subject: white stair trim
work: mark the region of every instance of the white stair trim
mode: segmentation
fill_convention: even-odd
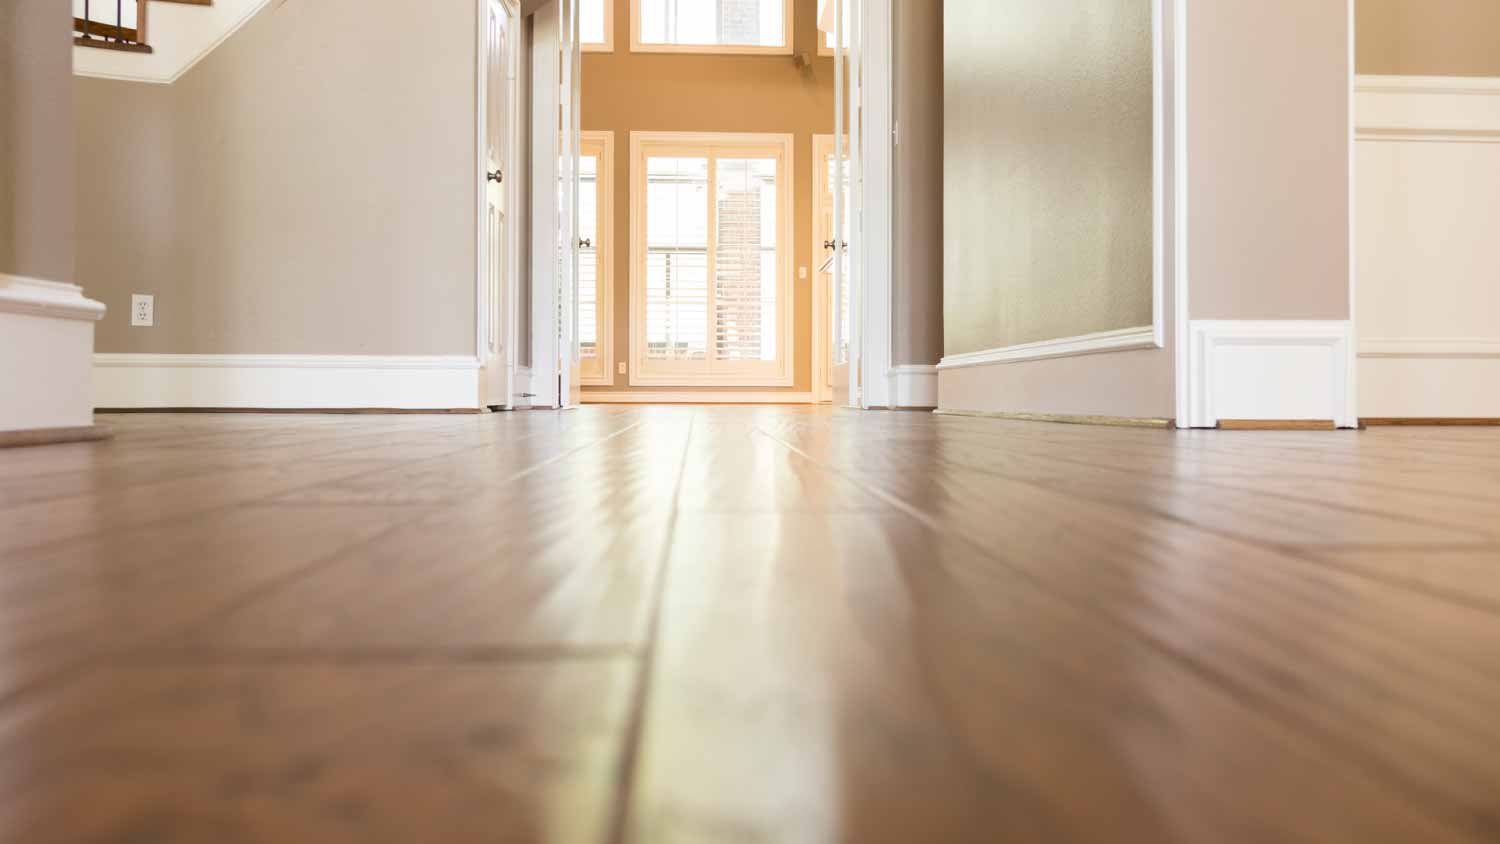
[[[78,285],[0,274],[0,433],[33,432],[51,429],[84,429],[93,426],[90,381],[90,359],[93,349],[95,324],[105,313],[105,305],[86,298]]]
[[[1188,382],[1190,417],[1180,427],[1215,428],[1221,419],[1272,420],[1331,420],[1340,428],[1357,427],[1350,349],[1353,331],[1350,321],[1311,321],[1289,320],[1258,321],[1193,320],[1190,325]]]
[[[174,83],[220,46],[269,4],[272,0],[216,0],[212,6],[175,3],[155,3],[151,6],[148,39],[154,52],[148,54],[123,52],[87,47],[74,46],[74,72],[76,76],[166,85]]]

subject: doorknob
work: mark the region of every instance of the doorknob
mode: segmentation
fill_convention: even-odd
[[[833,250],[837,248],[839,244],[833,240],[824,241],[823,248],[827,250]],[[844,249],[848,249],[848,243],[844,242],[842,245]]]
[[[488,172],[487,177],[488,181],[492,181],[498,183],[503,183],[503,172],[499,170]]]
[[[593,243],[592,239],[584,238],[579,238],[579,247],[581,248],[588,249],[593,247]]]

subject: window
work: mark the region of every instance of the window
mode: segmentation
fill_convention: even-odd
[[[579,228],[578,331],[581,358],[580,383],[586,386],[613,385],[613,343],[613,209],[614,137],[612,132],[582,132],[580,159]]]
[[[676,52],[766,54],[790,55],[792,51],[793,0],[632,0],[632,50],[640,52]]]
[[[837,46],[832,32],[826,32],[820,29],[819,35],[818,56],[835,56]],[[849,6],[846,2],[841,18],[844,46],[847,54],[850,43],[850,33],[852,29],[853,15]]]
[[[632,247],[631,312],[632,385],[792,386],[792,141],[789,135],[730,135],[671,133],[632,133]]]
[[[617,0],[582,0],[579,8],[580,18],[580,40],[583,52],[614,52],[614,5]]]

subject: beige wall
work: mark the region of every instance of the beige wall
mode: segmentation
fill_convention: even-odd
[[[895,0],[895,117],[899,130],[894,156],[896,194],[894,252],[894,362],[898,364],[936,364],[943,354],[943,39],[942,10],[929,0]]]
[[[68,5],[54,0],[6,0],[0,10],[0,83],[0,192],[0,271],[52,281],[73,281],[75,225],[71,66],[71,23]]]
[[[945,183],[946,187],[945,350],[948,355],[1151,324],[1152,314],[1153,236],[1152,0],[1072,0],[1066,3],[1037,3],[1026,0],[948,0],[945,45]]]
[[[167,87],[79,78],[75,82],[79,145],[79,276],[89,293],[111,307],[97,334],[99,352],[310,354],[473,354],[475,339],[475,8],[472,0],[394,0],[372,15],[363,0],[320,0],[271,5],[177,83]],[[131,292],[156,294],[156,328],[127,327]]]
[[[1191,319],[1286,319],[1341,320],[1349,318],[1349,234],[1348,15],[1344,3],[1300,0],[1217,0],[1210,4],[1194,4],[1189,15],[1190,275]]]
[[[755,56],[636,54],[629,52],[629,0],[616,0],[615,53],[586,53],[583,58],[582,128],[586,130],[615,132],[615,191],[614,334],[616,362],[629,362],[629,183],[629,132],[639,131],[767,132],[794,133],[794,267],[809,267],[809,279],[795,279],[795,384],[789,391],[811,391],[812,329],[812,213],[811,150],[813,134],[834,132],[834,71],[832,58],[814,58],[811,68],[798,69],[790,56]],[[796,0],[795,49],[815,56],[819,36],[816,30],[816,0]],[[628,376],[614,375],[614,387],[588,387],[585,391],[630,390]]]
[[[1363,74],[1473,76],[1500,76],[1500,3],[1495,0],[1357,0],[1357,71]]]

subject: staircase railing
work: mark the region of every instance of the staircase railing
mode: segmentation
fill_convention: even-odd
[[[135,52],[153,52],[147,41],[148,0],[83,0],[83,17],[74,17],[75,45]],[[127,9],[134,11],[134,27],[127,26]]]

